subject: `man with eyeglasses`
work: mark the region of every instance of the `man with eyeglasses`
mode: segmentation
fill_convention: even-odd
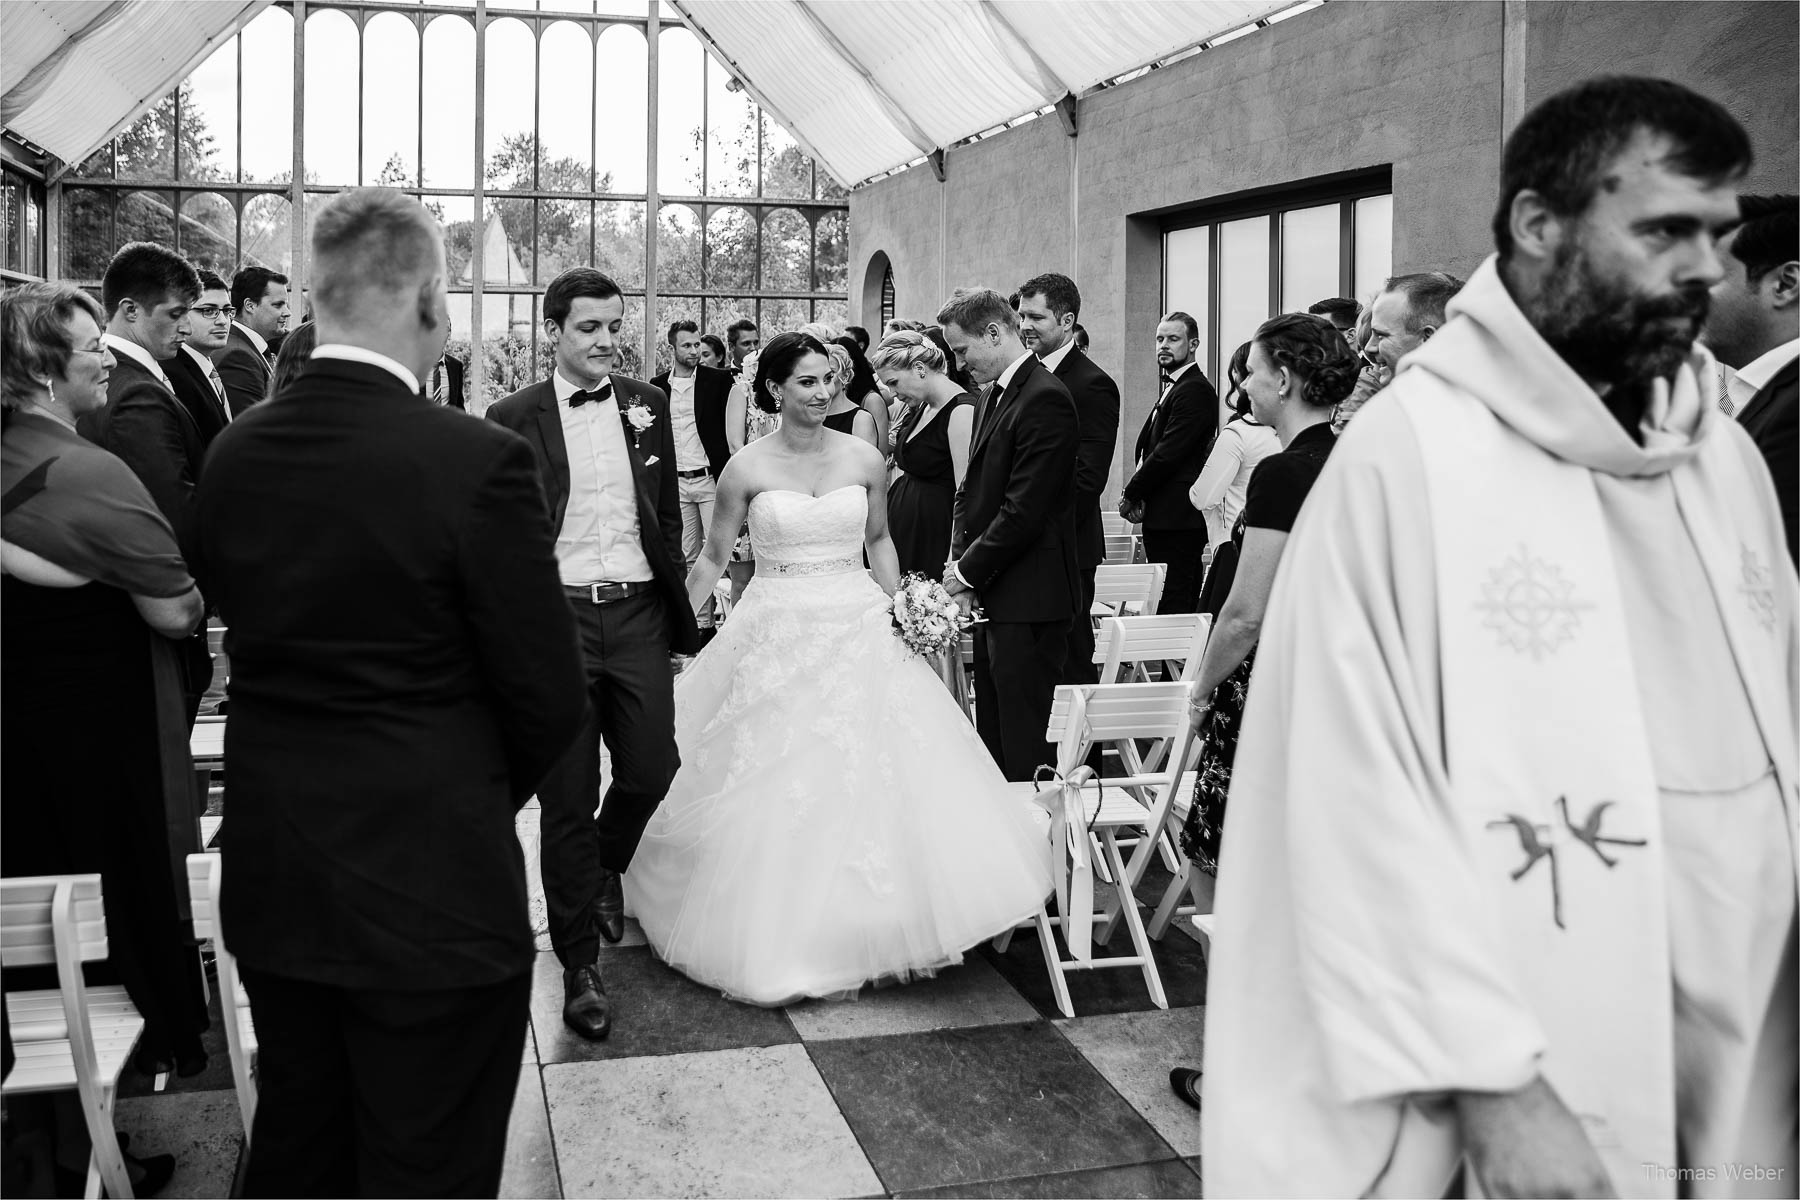
[[[227,343],[235,310],[230,301],[229,288],[222,278],[210,270],[200,269],[198,273],[202,290],[198,300],[188,313],[189,334],[177,353],[164,365],[177,397],[199,427],[203,441],[208,446],[231,418],[225,387],[210,355],[223,349]]]

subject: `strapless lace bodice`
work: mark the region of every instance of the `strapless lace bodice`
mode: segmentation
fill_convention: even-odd
[[[815,497],[804,492],[768,490],[754,496],[749,507],[749,525],[760,572],[770,565],[838,564],[850,560],[859,570],[867,515],[867,490],[861,485],[847,485]]]

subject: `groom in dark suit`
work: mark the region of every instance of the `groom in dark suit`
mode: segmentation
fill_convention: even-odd
[[[1069,390],[1022,345],[1017,314],[996,290],[959,289],[937,316],[948,345],[977,384],[993,384],[976,415],[967,472],[955,500],[951,555],[943,583],[963,604],[979,603],[987,619],[975,627],[977,724],[981,736],[1009,780],[1029,781],[1038,765],[1055,760],[1045,736],[1054,692],[1065,666],[1070,625],[1080,600],[1073,503],[1082,426]]]
[[[488,418],[523,435],[534,449],[553,526],[561,581],[576,614],[590,703],[578,738],[540,787],[542,866],[552,942],[564,970],[564,1023],[586,1038],[604,1039],[611,1028],[611,1007],[598,966],[599,935],[615,943],[623,936],[622,875],[678,768],[670,652],[696,653],[700,638],[686,595],[676,455],[667,397],[656,387],[615,374],[625,302],[612,279],[592,268],[570,268],[550,283],[544,298],[544,332],[556,355],[553,377],[519,390],[489,408]],[[599,753],[602,737],[611,756],[612,782],[601,801]]]

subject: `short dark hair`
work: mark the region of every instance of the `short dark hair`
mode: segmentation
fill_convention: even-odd
[[[703,343],[710,347],[720,362],[726,362],[728,358],[728,352],[724,341],[715,334],[703,334],[701,339]]]
[[[1157,323],[1182,322],[1186,327],[1189,339],[1198,342],[1199,336],[1198,323],[1194,317],[1183,311],[1176,310],[1165,314]]]
[[[271,282],[286,286],[289,282],[288,277],[265,267],[252,265],[242,267],[233,275],[230,286],[232,306],[241,311],[248,302],[261,302]]]
[[[1085,350],[1089,347],[1089,333],[1083,325],[1078,322],[1073,326],[1073,339],[1078,349]]]
[[[1491,227],[1502,261],[1512,254],[1511,213],[1516,196],[1527,189],[1539,194],[1550,211],[1563,218],[1584,215],[1604,184],[1607,171],[1620,152],[1641,131],[1666,137],[1671,143],[1670,165],[1682,174],[1714,184],[1743,176],[1753,162],[1752,144],[1742,125],[1719,103],[1670,80],[1629,76],[1608,76],[1592,79],[1549,97],[1526,114],[1504,145],[1499,199]]]
[[[140,241],[127,244],[114,255],[104,274],[102,284],[102,302],[109,319],[123,300],[129,299],[147,307],[155,307],[171,297],[190,303],[197,299],[200,289],[199,277],[192,266],[176,253],[158,244]]]
[[[314,322],[306,321],[287,333],[277,354],[264,399],[272,398],[305,372],[317,343],[318,329]]]
[[[1741,221],[1730,243],[1729,253],[1745,266],[1747,281],[1754,286],[1763,277],[1785,263],[1800,260],[1800,198],[1794,194],[1750,195],[1739,196]]]
[[[871,343],[871,337],[869,332],[866,328],[855,325],[846,325],[845,330],[845,335],[854,338],[858,343],[860,347],[866,354]]]
[[[1408,309],[1406,333],[1417,333],[1426,325],[1441,327],[1446,319],[1446,306],[1462,289],[1464,281],[1446,272],[1425,272],[1395,276],[1386,281],[1383,291],[1402,294],[1406,298]]]
[[[197,273],[199,279],[201,292],[216,290],[228,290],[228,285],[225,280],[216,273],[208,269],[200,268]]]
[[[585,297],[601,300],[622,297],[622,291],[612,278],[595,269],[587,267],[574,267],[565,270],[555,277],[546,290],[543,302],[543,318],[561,326],[566,320],[576,298]]]
[[[698,334],[699,326],[693,319],[679,319],[670,324],[667,334],[668,345],[675,346],[677,334],[681,332],[690,332]]]
[[[1021,300],[1026,296],[1043,295],[1053,316],[1059,319],[1066,314],[1079,319],[1081,300],[1079,289],[1072,279],[1059,273],[1044,273],[1033,277],[1019,285],[1018,294]]]
[[[738,339],[738,335],[744,331],[759,332],[759,327],[755,321],[748,318],[741,318],[727,326],[726,335],[728,342],[735,345]]]
[[[1355,299],[1344,297],[1331,297],[1314,302],[1306,310],[1309,314],[1323,316],[1332,321],[1343,320],[1353,324],[1360,316],[1361,306]]]
[[[1016,331],[1018,327],[1017,305],[1010,305],[996,290],[989,288],[958,288],[937,314],[938,324],[945,326],[954,325],[966,333],[977,334],[989,324],[998,324],[1006,329]]]

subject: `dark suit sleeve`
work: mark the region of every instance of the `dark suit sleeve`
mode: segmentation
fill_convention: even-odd
[[[963,577],[977,592],[1039,540],[1053,515],[1067,510],[1067,491],[1074,473],[1081,433],[1075,406],[1060,384],[1046,393],[1021,398],[1014,434],[1011,468],[1001,506],[993,521],[971,540],[956,562]]]
[[[215,365],[226,390],[233,417],[241,416],[252,405],[263,400],[267,376],[264,368],[252,358],[249,351],[233,347],[221,355]]]
[[[682,547],[682,527],[676,457],[668,397],[658,389],[652,389],[650,403],[659,418],[653,427],[654,435],[653,452],[662,459],[658,476],[659,489],[656,497],[658,518],[664,540],[669,549],[670,562],[683,565],[687,559]]]
[[[193,503],[199,464],[190,461],[177,402],[157,384],[143,383],[130,385],[110,401],[105,448],[124,460],[141,481],[173,529],[184,558],[194,557]]]
[[[1185,464],[1197,464],[1217,426],[1217,397],[1210,384],[1200,377],[1194,383],[1169,397],[1170,409],[1162,435],[1122,490],[1124,497],[1131,500],[1141,500],[1161,482]]]
[[[1797,528],[1800,517],[1797,507],[1800,503],[1800,406],[1790,383],[1787,396],[1777,399],[1775,411],[1756,430],[1754,440],[1766,463],[1775,486],[1791,559],[1800,566],[1800,539]]]
[[[522,805],[575,737],[587,703],[581,655],[571,609],[563,593],[554,555],[554,538],[545,509],[533,452],[522,439],[509,437],[474,494],[459,540],[459,567],[476,656],[484,676],[491,684],[494,707],[502,728],[514,805]]]
[[[1120,394],[1116,384],[1107,374],[1095,372],[1078,403],[1081,439],[1077,457],[1075,480],[1078,505],[1097,501],[1106,486],[1116,445],[1120,413]]]

